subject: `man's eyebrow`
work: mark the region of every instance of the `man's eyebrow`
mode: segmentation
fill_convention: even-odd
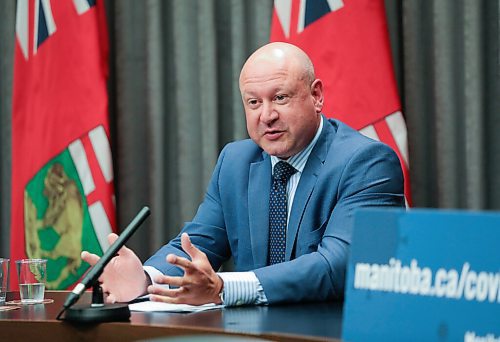
[[[243,97],[257,97],[257,95],[255,95],[255,93],[251,91],[243,91],[242,94]]]
[[[285,86],[286,85],[277,85],[277,86],[269,91],[269,93],[273,96],[280,94],[289,94],[289,95],[293,93],[293,91]],[[265,97],[269,95],[266,90],[266,94],[263,95],[257,94],[257,91],[251,90],[242,90],[240,92],[243,98],[244,97],[254,97],[258,98]]]

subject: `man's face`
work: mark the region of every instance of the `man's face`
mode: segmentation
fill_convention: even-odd
[[[245,68],[240,79],[240,88],[246,115],[247,129],[251,139],[269,154],[286,159],[296,154],[306,147],[313,138],[319,125],[320,115],[322,104],[322,87],[320,79],[309,85],[304,76],[299,67],[283,63],[279,66],[274,63],[256,62]]]

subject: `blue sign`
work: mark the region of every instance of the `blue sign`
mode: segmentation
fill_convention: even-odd
[[[344,341],[429,341],[500,342],[500,214],[494,213],[427,210],[381,210],[361,210],[356,213],[350,259],[348,265],[342,336]]]

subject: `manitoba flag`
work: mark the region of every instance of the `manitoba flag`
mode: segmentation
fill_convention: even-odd
[[[272,20],[271,41],[282,41],[289,42],[303,49],[312,59],[317,77],[323,80],[325,99],[324,112],[326,116],[338,118],[371,138],[382,141],[392,147],[399,156],[405,179],[405,193],[407,202],[410,206],[409,167],[406,124],[403,117],[392,66],[391,53],[383,0],[275,0]]]
[[[80,254],[83,249],[100,255],[108,246],[106,236],[116,229],[112,162],[109,138],[107,87],[108,63],[108,44],[103,2],[92,0],[18,0],[17,5],[12,127],[12,172],[11,259],[32,258],[47,258],[47,289],[64,289],[72,286],[84,273],[89,266],[81,262]],[[11,283],[16,288],[17,279],[12,266]]]

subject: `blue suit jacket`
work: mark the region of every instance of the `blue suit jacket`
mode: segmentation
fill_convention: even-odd
[[[228,144],[221,152],[204,199],[193,220],[185,225],[181,232],[187,232],[196,246],[206,253],[214,269],[218,269],[224,261],[233,256],[236,271],[253,271],[261,283],[269,303],[321,300],[342,297],[346,265],[353,226],[353,212],[359,208],[389,206],[404,206],[403,177],[398,158],[388,146],[365,137],[339,121],[324,118],[324,128],[305,166],[297,188],[288,224],[285,263],[268,266],[268,232],[269,197],[271,182],[271,157],[250,139]],[[179,235],[150,258],[145,264],[156,268],[165,274],[176,275],[182,274],[181,270],[164,261],[167,254],[172,253],[187,257],[181,248]]]

